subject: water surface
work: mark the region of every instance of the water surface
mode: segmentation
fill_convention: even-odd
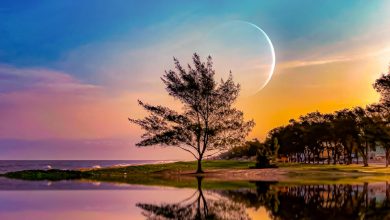
[[[302,185],[273,182],[260,182],[220,183],[210,182],[206,179],[194,178],[191,187],[144,186],[121,183],[100,182],[84,180],[51,182],[47,181],[31,181],[13,180],[0,178],[0,219],[73,219],[194,219],[390,219],[390,187],[388,182],[344,184],[320,184]]]

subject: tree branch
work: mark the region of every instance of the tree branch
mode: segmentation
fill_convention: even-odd
[[[199,158],[191,151],[183,147],[179,146],[176,147],[178,147],[185,151],[189,152],[190,153],[197,159]]]

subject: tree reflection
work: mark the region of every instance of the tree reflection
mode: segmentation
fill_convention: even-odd
[[[390,219],[390,187],[388,183],[374,184],[370,184],[366,183],[353,185],[349,184],[313,185],[284,185],[274,182],[255,182],[255,188],[248,189],[226,190],[212,190],[202,191],[202,177],[197,178],[198,184],[198,188],[192,196],[184,201],[172,204],[162,204],[158,205],[150,204],[137,204],[143,211],[143,215],[149,219],[250,219],[246,209],[258,209],[263,206],[271,219],[285,220],[290,219],[314,219],[318,220],[325,219]]]
[[[272,219],[353,219],[390,219],[390,202],[389,185],[388,183],[377,186],[369,187],[368,182],[361,185],[310,185],[288,186],[278,186],[270,183],[258,182],[256,185],[256,190],[238,191],[220,191],[221,195],[244,204],[249,208],[254,208],[265,207]]]
[[[142,203],[138,203],[137,206],[143,210],[142,214],[148,219],[152,220],[157,219],[226,219],[226,220],[230,219],[234,220],[239,219],[245,220],[246,219],[250,219],[245,211],[245,207],[243,205],[225,197],[220,196],[211,192],[205,195],[202,189],[202,177],[196,177],[198,186],[196,192],[190,197],[181,202],[170,204],[161,204],[159,205]]]

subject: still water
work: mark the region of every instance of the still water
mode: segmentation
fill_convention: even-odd
[[[40,181],[27,181],[0,179],[0,219],[38,219],[42,220],[51,219],[65,220],[88,219],[218,219],[390,219],[390,185],[385,182],[374,183],[293,185],[279,182],[248,182],[215,184],[206,184],[207,180],[194,178],[192,187],[175,188],[175,187],[131,185],[130,184],[83,181],[62,181],[58,182]]]

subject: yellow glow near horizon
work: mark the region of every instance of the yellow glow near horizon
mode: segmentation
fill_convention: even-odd
[[[284,125],[288,123],[289,119],[314,111],[318,111],[328,113],[345,108],[352,108],[356,106],[364,106],[378,101],[380,95],[371,87],[375,80],[381,74],[386,72],[387,68],[383,64],[383,58],[374,57],[374,59],[349,61],[345,62],[333,62],[324,64],[290,68],[284,69],[277,71],[275,77],[266,88],[255,96],[245,99],[241,99],[239,103],[239,108],[243,110],[247,118],[254,118],[256,125],[249,138],[264,138],[269,130],[278,126]]]

